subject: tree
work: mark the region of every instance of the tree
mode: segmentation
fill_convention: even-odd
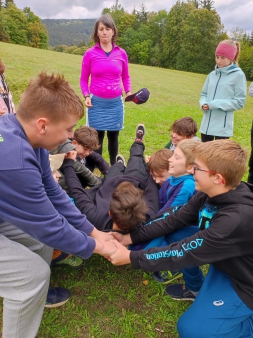
[[[187,17],[182,32],[180,46],[180,51],[177,56],[176,69],[184,70],[201,73],[208,73],[213,69],[215,62],[214,57],[215,49],[220,41],[227,37],[223,30],[223,26],[218,15],[215,10],[211,11],[210,10],[201,8],[202,9],[194,9]]]
[[[209,10],[209,11],[214,9],[214,1],[212,0],[199,0],[199,5],[201,8]]]
[[[161,63],[163,67],[168,68],[176,68],[177,57],[181,47],[181,39],[182,33],[185,23],[186,18],[191,12],[195,10],[194,6],[188,3],[177,1],[175,5],[171,9],[167,17],[166,23],[164,27],[164,32],[162,36],[162,58]]]

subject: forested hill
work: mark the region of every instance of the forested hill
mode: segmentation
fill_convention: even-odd
[[[66,46],[76,45],[80,44],[84,40],[87,45],[92,32],[95,21],[95,19],[45,19],[40,21],[45,24],[48,31],[49,37],[49,44],[52,48],[57,45],[68,45]]]

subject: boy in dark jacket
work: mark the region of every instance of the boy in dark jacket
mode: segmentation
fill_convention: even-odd
[[[138,228],[128,235],[117,234],[117,238],[123,244],[113,241],[119,249],[109,257],[113,264],[118,265],[131,263],[133,267],[151,271],[168,269],[172,270],[201,265],[207,263],[211,265],[206,278],[192,306],[180,318],[178,324],[179,337],[184,338],[223,337],[253,337],[253,243],[252,239],[253,195],[249,188],[241,180],[246,170],[246,154],[240,145],[231,140],[217,140],[206,143],[200,143],[196,150],[195,164],[192,170],[196,181],[196,188],[199,192],[184,206],[173,215],[169,211],[148,226]],[[122,245],[141,242],[162,235],[167,235],[174,231],[198,223],[200,229],[196,234],[162,248],[152,248],[147,251],[131,252]],[[183,285],[180,284],[166,287],[166,293],[174,299],[185,299],[187,292]]]
[[[143,155],[145,147],[142,141],[145,131],[144,126],[140,124],[137,127],[136,138],[130,150],[130,157],[126,168],[122,162],[115,163],[106,175],[102,182],[98,185],[89,189],[83,189],[75,174],[73,165],[76,154],[73,152],[68,154],[62,166],[70,196],[74,198],[75,204],[81,212],[87,216],[88,220],[94,224],[97,229],[102,230],[119,229],[124,231],[129,230],[140,223],[144,219],[147,222],[154,218],[159,209],[158,188],[145,166]],[[119,189],[119,185],[123,182],[128,182],[129,192],[135,189],[135,199],[129,195],[128,199],[128,204],[124,202],[124,197],[128,192],[126,187]],[[139,213],[136,209],[143,209],[144,215],[142,219],[136,218],[135,224],[132,224],[134,215]],[[121,216],[115,223],[116,214],[121,211]],[[111,204],[111,199],[115,197],[119,203],[115,203]],[[138,193],[139,188],[143,191],[143,196]],[[131,221],[126,217],[125,212],[130,216]],[[114,195],[118,188],[119,194],[117,196]],[[146,202],[144,206],[143,202],[143,198]],[[117,207],[120,211],[115,211]],[[147,203],[148,211],[146,208]]]

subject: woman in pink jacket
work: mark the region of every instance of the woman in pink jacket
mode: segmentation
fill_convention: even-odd
[[[12,96],[7,85],[6,81],[4,76],[5,66],[1,60],[0,61],[0,116],[10,113],[15,113],[15,107],[12,98]]]
[[[101,146],[98,152],[102,155],[102,147],[105,131],[107,131],[108,143],[108,148],[111,166],[115,163],[118,152],[118,140],[119,132],[124,126],[123,86],[127,97],[131,92],[131,83],[128,66],[128,58],[126,52],[115,44],[117,37],[117,29],[113,20],[109,14],[102,15],[96,22],[92,35],[95,45],[87,50],[84,55],[82,63],[82,67],[80,81],[81,90],[84,97],[87,110],[86,120],[88,125],[92,127],[98,131],[99,142]]]

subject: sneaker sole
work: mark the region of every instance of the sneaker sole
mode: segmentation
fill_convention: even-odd
[[[57,263],[50,265],[51,268],[64,267],[72,268],[76,269],[79,268],[84,265],[84,262],[82,263],[81,264],[77,266],[73,266],[68,264],[60,263],[62,264],[57,264]]]
[[[45,306],[43,307],[50,308],[54,308],[59,307],[65,304],[69,299],[69,297],[67,300],[54,304],[45,304]]]
[[[172,296],[168,294],[166,294],[164,295],[170,296],[173,300],[182,301],[190,301],[194,302],[195,299],[189,298],[177,298]]]
[[[167,281],[160,281],[156,279],[153,277],[155,281],[159,282],[158,283],[166,285],[169,284],[175,280],[181,278],[183,275],[183,273],[181,273],[176,276],[172,278]]]

